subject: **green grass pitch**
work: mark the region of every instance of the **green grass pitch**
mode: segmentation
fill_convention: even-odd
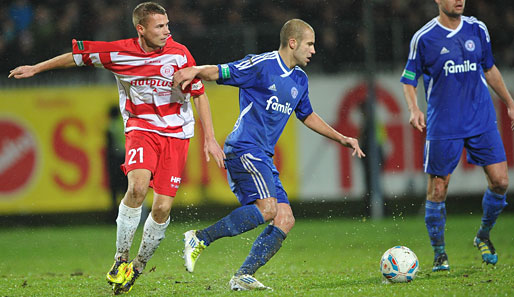
[[[431,273],[433,256],[422,216],[388,218],[378,221],[343,219],[299,219],[280,251],[268,264],[257,272],[256,277],[266,285],[275,288],[270,292],[231,292],[228,287],[229,278],[241,264],[262,227],[237,237],[221,239],[206,249],[199,260],[194,274],[187,273],[184,268],[181,253],[183,247],[182,233],[189,229],[205,227],[211,222],[186,222],[172,223],[167,231],[167,236],[128,296],[355,296],[514,296],[514,214],[506,213],[500,217],[491,237],[499,254],[499,262],[495,267],[482,264],[478,250],[472,246],[472,240],[480,221],[479,215],[449,215],[447,222],[446,243],[452,272]],[[105,280],[105,274],[112,264],[115,247],[115,226],[48,227],[0,229],[0,296],[111,296],[111,291]],[[416,279],[412,283],[398,284],[383,284],[379,270],[379,261],[383,252],[394,245],[406,245],[416,253],[420,261],[420,270]],[[142,234],[139,229],[135,236],[137,245]],[[138,246],[134,245],[132,254],[136,252]]]

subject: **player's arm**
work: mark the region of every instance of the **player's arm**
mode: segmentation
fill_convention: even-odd
[[[41,72],[53,69],[60,68],[66,68],[76,66],[71,52],[70,52],[55,57],[51,59],[44,61],[34,65],[28,65],[20,66],[10,71],[8,78],[14,77],[15,79],[27,78],[31,77]]]
[[[426,127],[425,121],[424,114],[419,108],[417,102],[417,89],[413,85],[407,84],[403,84],[403,90],[406,103],[410,112],[410,117],[409,122],[413,127],[423,133],[423,129]]]
[[[488,84],[506,105],[507,107],[509,117],[511,120],[511,129],[514,129],[514,102],[505,84],[501,74],[498,68],[494,64],[491,68],[484,72],[486,80]]]
[[[197,112],[201,122],[204,135],[204,151],[207,162],[210,161],[209,154],[211,154],[220,168],[224,168],[224,161],[223,161],[226,157],[223,151],[218,143],[215,138],[210,106],[207,95],[205,93],[199,96],[193,97],[193,101],[195,105]]]
[[[365,157],[365,155],[362,151],[358,143],[358,140],[354,138],[345,136],[337,131],[329,125],[318,115],[314,112],[313,112],[305,118],[303,122],[307,127],[321,135],[333,140],[341,144],[342,145],[353,149],[352,156],[356,155],[360,158]]]
[[[203,65],[201,66],[194,66],[186,68],[181,69],[174,73],[174,87],[182,86],[181,87],[183,91],[191,82],[195,77],[199,78],[206,81],[216,81],[219,77],[219,73],[217,65]]]

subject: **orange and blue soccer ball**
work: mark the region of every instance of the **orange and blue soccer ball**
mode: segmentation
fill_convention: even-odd
[[[419,266],[419,262],[417,257],[413,251],[408,248],[404,246],[396,246],[387,250],[383,255],[380,262],[380,269],[382,274],[387,281],[396,283],[409,282],[413,280],[416,276]]]

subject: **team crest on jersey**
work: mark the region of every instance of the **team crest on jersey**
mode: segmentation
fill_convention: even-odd
[[[171,78],[173,76],[174,72],[174,68],[172,64],[166,64],[161,67],[160,72],[163,77]]]
[[[296,98],[298,94],[298,91],[296,87],[292,87],[291,90],[291,97],[292,95],[293,99],[297,99]]]
[[[471,52],[475,50],[475,44],[473,40],[467,40],[465,43],[465,48],[469,51]]]

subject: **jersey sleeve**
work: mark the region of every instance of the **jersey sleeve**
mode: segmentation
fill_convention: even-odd
[[[303,97],[300,100],[295,110],[295,114],[297,118],[298,119],[302,121],[313,112],[313,110],[308,94],[308,90]]]
[[[78,41],[74,39],[72,41],[72,50],[73,58],[77,66],[86,66],[101,67],[103,66],[102,62],[100,58],[100,51],[94,51],[93,48],[95,48],[95,43],[99,43],[101,42],[89,41]]]
[[[225,64],[220,64],[216,66],[218,66],[219,76],[217,82],[218,84],[229,85],[241,88],[249,87],[253,85],[259,71],[261,63],[255,65],[252,60],[252,55],[248,55],[243,59]]]
[[[205,93],[205,89],[202,80],[198,78],[194,78],[191,83],[187,86],[184,92],[188,92],[192,95],[190,96],[196,97],[201,95]],[[185,52],[187,63],[183,65],[184,66],[180,68],[185,68],[189,67],[196,66],[196,62],[190,52],[186,49]]]
[[[479,30],[480,34],[480,38],[482,45],[482,56],[481,65],[484,70],[487,70],[494,66],[494,58],[492,52],[490,36],[488,30],[486,26],[483,22],[478,22]]]
[[[421,44],[422,40],[416,35],[411,40],[409,56],[400,81],[405,84],[408,84],[417,87],[418,82],[418,78],[422,75],[422,54],[420,50],[421,48]]]

